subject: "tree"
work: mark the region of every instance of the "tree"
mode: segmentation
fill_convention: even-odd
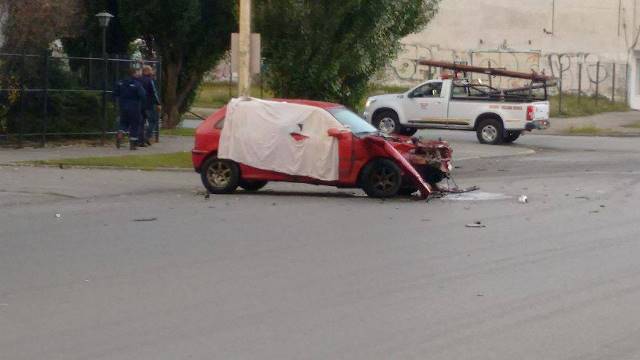
[[[265,0],[256,3],[256,28],[262,35],[263,55],[267,69],[266,80],[269,87],[280,97],[296,97],[334,101],[355,107],[364,96],[370,79],[392,61],[400,48],[400,39],[423,28],[435,14],[439,0]]]
[[[107,29],[107,53],[111,55],[127,55],[129,50],[130,43],[136,38],[136,34],[129,29],[123,27],[121,14],[119,12],[118,0],[74,0],[83,4],[85,11],[85,15],[81,20],[82,28],[73,37],[65,37],[63,40],[65,51],[71,56],[85,57],[90,55],[97,56],[102,56],[102,33],[98,21],[95,16],[98,12],[106,11],[114,15]],[[86,63],[73,64],[79,66]]]
[[[48,47],[53,40],[76,33],[82,24],[76,20],[83,17],[84,9],[80,0],[0,0],[0,9],[5,15],[2,32],[6,38],[2,48],[10,51],[29,52],[40,52]]]
[[[162,59],[162,75],[163,123],[165,127],[174,127],[179,123],[181,114],[188,110],[204,74],[218,62],[229,48],[231,32],[237,28],[236,15],[237,0],[150,0],[146,1],[126,0],[119,0],[119,9],[125,28],[130,29],[140,37],[146,40]]]

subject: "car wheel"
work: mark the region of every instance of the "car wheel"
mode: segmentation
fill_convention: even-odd
[[[254,192],[258,191],[267,185],[269,183],[266,181],[255,181],[241,180],[238,185],[246,191],[250,192]]]
[[[433,167],[428,167],[420,173],[424,181],[433,186],[435,186],[442,181],[447,177],[447,174],[440,170],[440,169]]]
[[[504,136],[503,141],[505,143],[512,143],[516,141],[521,135],[521,132],[519,131],[507,131],[506,135]]]
[[[386,198],[396,196],[401,188],[402,182],[402,172],[398,165],[393,161],[388,159],[377,159],[368,164],[362,171],[361,184],[362,188],[368,196],[378,198]]]
[[[399,191],[398,190],[398,195],[403,196],[409,196],[417,192],[418,190],[417,188],[410,186],[403,187],[405,186],[401,187]]]
[[[400,133],[402,126],[400,125],[398,115],[393,111],[388,110],[377,113],[374,117],[372,123],[377,128],[382,132],[389,135],[395,133]]]
[[[213,157],[205,161],[201,170],[201,179],[208,192],[214,194],[226,194],[234,192],[237,188],[239,184],[240,172],[238,165],[234,161],[220,159]]]
[[[417,128],[406,127],[402,127],[401,131],[399,132],[403,135],[408,136],[412,136],[416,134],[418,130]]]
[[[479,142],[483,144],[498,145],[503,142],[503,126],[501,121],[493,118],[489,118],[481,121],[478,126],[476,131]]]

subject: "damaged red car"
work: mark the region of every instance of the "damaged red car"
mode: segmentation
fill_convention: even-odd
[[[288,182],[335,186],[339,188],[361,188],[369,197],[385,198],[419,192],[424,199],[438,189],[437,184],[449,176],[452,169],[452,150],[446,141],[425,141],[419,138],[383,134],[360,117],[342,105],[332,103],[302,100],[280,100],[236,99],[210,116],[197,128],[192,156],[193,164],[208,192],[216,194],[233,193],[239,186],[247,191],[258,191],[269,182]]]

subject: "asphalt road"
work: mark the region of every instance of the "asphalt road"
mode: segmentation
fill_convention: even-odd
[[[401,199],[383,201],[368,199],[359,191],[276,183],[262,193],[204,197],[196,174],[182,173],[0,167],[0,358],[9,360],[138,359],[536,359],[640,359],[640,138],[573,138],[530,135],[517,146],[534,148],[535,154],[457,162],[456,179],[462,185],[480,185],[482,193],[470,197],[496,200],[433,199],[429,202]],[[475,141],[472,133],[433,133],[428,136],[450,138],[462,143]],[[516,197],[526,194],[530,203],[520,204]],[[486,228],[465,227],[479,220]]]

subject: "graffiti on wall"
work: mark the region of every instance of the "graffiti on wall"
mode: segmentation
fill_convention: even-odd
[[[478,49],[474,50],[461,50],[445,49],[436,45],[404,44],[402,52],[398,59],[393,62],[385,74],[383,82],[406,85],[414,84],[438,76],[438,70],[419,64],[419,60],[436,60],[465,63],[478,66],[501,68],[514,71],[527,72],[534,71],[552,76],[561,79],[562,90],[566,92],[576,92],[581,91],[587,94],[599,93],[610,97],[615,87],[615,96],[624,96],[627,88],[627,80],[628,66],[624,64],[603,61],[598,55],[585,53],[544,53],[540,51],[522,51],[505,48],[493,50]],[[493,78],[492,85],[502,88],[524,86],[523,80],[501,78]],[[487,80],[486,76],[480,75],[480,79]]]

